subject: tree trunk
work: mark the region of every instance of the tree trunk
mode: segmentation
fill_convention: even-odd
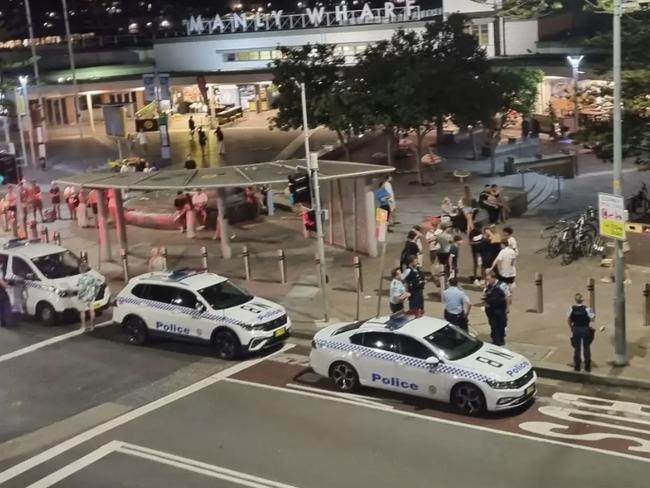
[[[491,176],[496,176],[496,160],[495,155],[498,144],[500,131],[491,131],[489,136],[490,146],[490,172]]]
[[[444,116],[440,113],[436,118],[436,144],[439,148],[442,143],[444,136]]]
[[[416,146],[415,150],[416,154],[416,165],[419,185],[423,185],[422,162],[422,147],[424,136],[423,132],[419,128],[415,131],[416,133]]]
[[[344,156],[346,161],[350,161],[350,149],[349,145],[350,139],[350,134],[348,133],[346,138],[346,133],[345,133],[339,129],[336,129],[336,133],[339,141],[344,151]]]
[[[469,134],[472,147],[472,157],[474,161],[478,160],[478,153],[477,149],[476,142],[475,130],[473,126],[469,129]]]
[[[392,127],[388,127],[384,131],[386,135],[386,141],[387,161],[389,166],[394,166],[394,130]]]

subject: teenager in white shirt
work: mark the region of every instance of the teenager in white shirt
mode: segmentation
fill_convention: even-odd
[[[503,237],[508,241],[508,246],[514,250],[517,257],[518,257],[519,253],[518,245],[517,241],[513,235],[513,229],[510,227],[504,227],[502,233],[503,233]]]

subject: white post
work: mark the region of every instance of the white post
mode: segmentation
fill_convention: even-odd
[[[614,0],[613,23],[613,72],[614,84],[613,129],[613,193],[618,196],[623,196],[622,177],[622,112],[621,107],[622,103],[621,56],[621,19],[622,11],[621,0]],[[614,311],[615,354],[614,365],[621,366],[627,365],[626,344],[626,320],[624,279],[625,281],[623,241],[616,239],[615,244],[615,282]]]
[[[45,116],[44,100],[40,88],[40,78],[36,48],[34,40],[34,33],[31,12],[30,0],[25,0],[26,17],[30,43],[35,84],[39,91],[38,98],[39,103],[40,121],[37,125],[37,133],[39,144],[39,157],[45,157],[46,152],[45,148],[46,126],[47,122]],[[43,146],[41,149],[41,141]]]
[[[91,128],[92,132],[95,132],[95,125],[93,108],[92,103],[92,96],[90,93],[86,93],[86,101],[88,110],[88,114]]]
[[[28,78],[27,76],[20,76],[19,79],[22,88],[22,92],[23,100],[25,108],[25,117],[27,121],[29,136],[30,149],[31,163],[33,168],[36,168],[37,163],[36,158],[36,153],[34,141],[34,133],[29,102],[29,97],[27,88]]]

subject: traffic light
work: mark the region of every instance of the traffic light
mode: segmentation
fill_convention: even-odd
[[[303,213],[303,225],[307,231],[315,232],[317,231],[316,220],[316,214],[314,210],[305,210]]]
[[[311,207],[311,191],[309,174],[305,171],[298,171],[288,176],[289,188],[294,204],[300,203],[307,207]]]

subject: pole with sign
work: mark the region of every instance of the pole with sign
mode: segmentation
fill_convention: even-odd
[[[622,366],[626,364],[626,332],[624,282],[625,278],[624,267],[623,244],[625,240],[625,206],[623,196],[604,193],[598,193],[600,235],[615,239],[614,285],[616,288],[614,302],[614,325],[615,365]]]
[[[386,238],[388,222],[388,211],[377,207],[376,212],[376,234],[377,240],[381,245],[380,269],[378,291],[378,295],[376,316],[379,317],[381,312],[381,305],[383,289],[383,283],[386,248]]]

